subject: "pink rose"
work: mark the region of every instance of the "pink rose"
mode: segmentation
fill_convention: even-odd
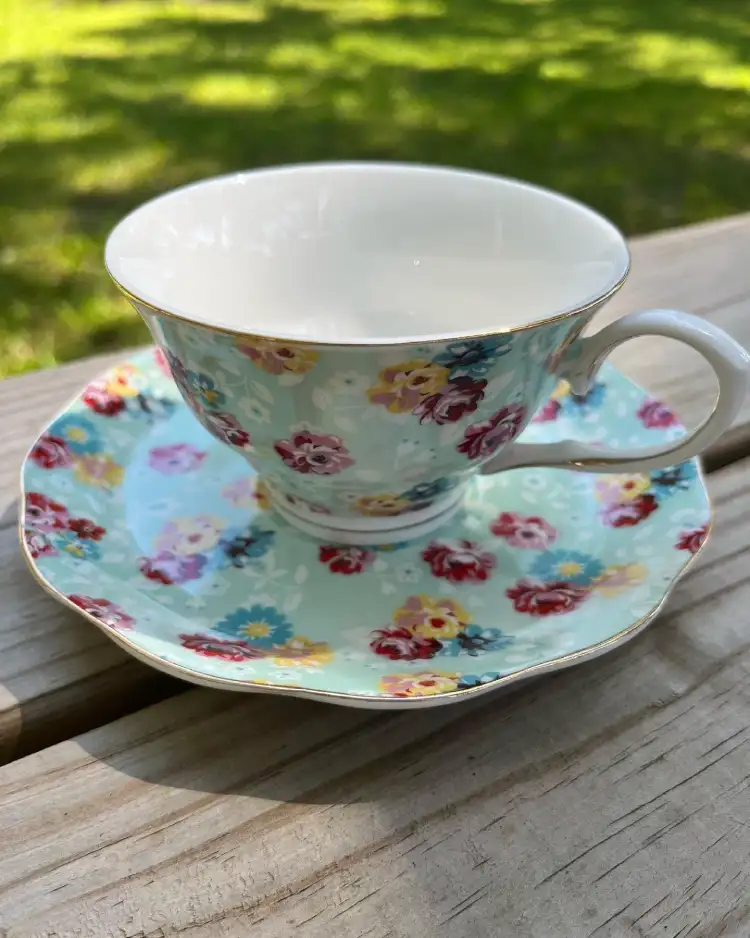
[[[655,400],[645,400],[637,412],[637,415],[645,427],[650,428],[666,428],[679,425],[677,418],[664,404]]]
[[[305,474],[328,475],[336,474],[354,464],[354,460],[344,446],[341,438],[334,435],[319,434],[306,430],[298,430],[288,439],[278,440],[273,447],[285,464],[295,471]]]
[[[488,383],[484,379],[476,380],[468,376],[461,376],[451,380],[444,390],[426,397],[414,408],[413,413],[420,417],[420,423],[434,422],[439,425],[456,422],[467,414],[475,411],[479,403],[484,398],[484,389]]]
[[[543,423],[556,421],[559,415],[562,406],[558,400],[550,399],[540,409],[534,417],[532,423]]]
[[[148,459],[150,467],[166,475],[181,474],[193,471],[199,467],[208,454],[187,443],[180,443],[151,448]]]
[[[326,564],[331,572],[347,575],[362,573],[375,559],[375,554],[370,551],[355,547],[341,546],[328,546],[320,545],[319,550],[319,559],[322,563]]]
[[[440,578],[444,578],[453,583],[486,581],[497,562],[493,554],[482,549],[480,544],[467,540],[459,540],[455,542],[447,542],[431,541],[421,554],[422,558],[429,564],[433,575]]]
[[[557,537],[557,530],[539,516],[524,516],[510,512],[503,512],[490,525],[491,532],[497,536],[505,538],[509,546],[516,548],[525,548],[539,550],[543,550],[555,541]]]
[[[45,469],[62,468],[69,467],[72,463],[72,456],[65,441],[60,437],[44,434],[35,443],[29,454],[29,458],[39,467]]]
[[[588,596],[588,589],[566,581],[543,583],[523,579],[506,591],[506,596],[512,600],[515,611],[537,617],[564,614],[575,610]]]
[[[26,494],[25,507],[25,518],[27,523],[38,531],[47,532],[53,532],[67,529],[69,520],[69,513],[66,507],[41,493],[31,492]]]
[[[519,403],[513,403],[502,408],[495,414],[487,420],[471,425],[465,430],[464,438],[457,446],[458,451],[466,454],[469,459],[477,459],[485,457],[493,453],[502,445],[513,440],[520,432],[526,413],[525,407]]]
[[[67,598],[74,604],[107,626],[116,630],[131,630],[136,620],[124,612],[120,606],[104,598],[95,598],[85,595],[71,594]]]
[[[438,640],[413,634],[406,628],[387,628],[374,631],[370,646],[373,651],[392,660],[422,660],[432,658],[441,650],[442,646]]]
[[[675,546],[677,549],[687,551],[694,555],[701,549],[707,537],[708,533],[707,524],[699,528],[694,530],[682,532],[679,537]]]
[[[657,509],[658,503],[653,495],[642,495],[621,504],[606,504],[602,510],[601,515],[605,524],[617,528],[634,526]]]

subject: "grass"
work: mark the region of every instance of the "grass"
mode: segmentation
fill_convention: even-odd
[[[399,159],[458,165],[521,176],[578,196],[606,213],[631,234],[750,209],[750,23],[746,0],[302,0],[79,2],[72,0],[0,0],[0,376],[146,340],[145,330],[108,281],[100,261],[107,230],[128,209],[164,189],[215,173],[283,162],[344,158]]]

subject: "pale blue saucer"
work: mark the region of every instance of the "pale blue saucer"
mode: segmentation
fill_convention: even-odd
[[[268,509],[265,494],[245,462],[202,429],[183,402],[155,352],[147,350],[93,383],[52,422],[32,449],[23,466],[22,544],[33,573],[50,594],[84,615],[130,653],[165,672],[211,687],[289,694],[354,706],[417,707],[448,703],[596,656],[633,636],[649,622],[704,541],[710,518],[709,500],[695,460],[651,475],[599,476],[552,469],[518,470],[471,481],[463,508],[442,529],[420,540],[373,549],[327,545],[300,533]],[[540,443],[574,436],[623,448],[675,439],[683,433],[673,415],[607,364],[585,400],[560,387],[523,437]]]

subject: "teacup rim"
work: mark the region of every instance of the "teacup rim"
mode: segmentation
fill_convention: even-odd
[[[624,234],[610,219],[582,201],[547,187],[505,175],[436,164],[396,161],[364,161],[349,160],[293,163],[238,171],[206,177],[171,189],[141,203],[120,219],[110,231],[105,242],[104,265],[109,277],[125,298],[152,313],[198,327],[210,332],[232,336],[240,340],[257,341],[311,348],[394,348],[418,345],[433,345],[485,339],[495,336],[524,332],[571,318],[600,306],[613,297],[624,284],[631,270],[632,260]],[[218,182],[270,173],[275,174],[303,170],[332,169],[350,168],[445,172],[460,176],[477,177],[493,182],[500,182],[536,192],[565,203],[610,227],[618,237],[623,248],[624,266],[617,278],[604,289],[574,305],[520,325],[494,327],[476,331],[463,331],[371,338],[326,340],[289,334],[242,330],[219,325],[177,310],[139,293],[129,287],[114,273],[109,251],[115,233],[136,214],[148,206],[181,192]]]

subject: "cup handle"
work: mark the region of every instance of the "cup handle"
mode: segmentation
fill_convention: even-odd
[[[740,409],[747,390],[750,371],[750,355],[723,331],[702,318],[682,312],[658,309],[633,313],[619,319],[592,336],[576,340],[563,358],[557,374],[568,381],[574,394],[584,395],[603,361],[615,347],[636,336],[655,335],[681,340],[702,354],[713,368],[718,380],[719,393],[712,413],[695,431],[671,445],[640,447],[626,456],[620,451],[571,440],[547,444],[515,442],[481,467],[483,475],[514,468],[536,466],[562,467],[596,473],[649,471],[667,467],[694,457],[712,445],[731,424]]]

